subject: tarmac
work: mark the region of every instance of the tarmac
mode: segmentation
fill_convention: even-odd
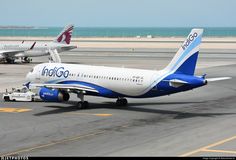
[[[202,75],[206,73],[208,78],[229,76],[233,78],[229,80],[210,83],[206,86],[192,91],[184,92],[168,96],[145,99],[128,99],[129,105],[126,107],[117,107],[115,104],[115,99],[87,96],[84,98],[91,103],[90,109],[82,110],[78,110],[75,105],[78,100],[75,94],[68,103],[22,102],[6,102],[0,101],[0,156],[180,156],[236,156],[236,58],[236,53],[232,50],[212,50],[201,51],[196,72],[197,75]],[[165,67],[173,57],[176,50],[150,49],[129,50],[127,49],[103,49],[77,49],[70,52],[62,53],[61,58],[63,62],[85,64],[133,68],[154,69],[161,69]],[[33,63],[29,64],[0,64],[0,92],[4,92],[6,88],[16,87],[25,82],[24,78],[27,72],[35,65],[42,62],[47,62],[47,57],[42,57],[38,58],[33,58]]]

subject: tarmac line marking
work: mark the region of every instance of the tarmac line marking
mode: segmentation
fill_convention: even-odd
[[[33,109],[19,108],[0,108],[0,112],[5,113],[18,113],[31,111]]]
[[[4,157],[16,155],[29,152],[39,149],[41,149],[53,146],[60,144],[67,143],[67,142],[71,142],[79,140],[83,138],[85,138],[98,135],[105,133],[107,131],[103,130],[105,131],[99,131],[92,133],[84,135],[82,135],[78,136],[65,139],[56,141],[50,143],[39,145],[35,145],[37,146],[21,149],[20,149],[16,151],[0,155],[0,157]]]
[[[228,138],[212,144],[206,146],[198,149],[196,150],[194,150],[190,152],[180,155],[180,157],[185,157],[193,155],[200,152],[205,152],[207,150],[211,150],[209,148],[215,147],[221,145],[225,143],[236,139],[236,134],[235,136]]]
[[[104,114],[98,113],[98,114],[84,113],[68,113],[66,114],[79,115],[88,115],[92,116],[105,117],[109,117],[113,115],[111,114]]]
[[[207,150],[202,150],[202,152],[207,152],[220,153],[234,154],[236,155],[236,151],[223,150],[219,150],[205,149]]]

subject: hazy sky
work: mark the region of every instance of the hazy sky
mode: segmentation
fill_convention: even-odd
[[[85,27],[95,27],[99,26],[102,27],[106,26],[115,27],[208,27],[206,26],[215,27],[236,27],[236,0],[0,0],[0,25],[12,25],[35,26],[63,26],[66,24],[71,23],[76,26]]]

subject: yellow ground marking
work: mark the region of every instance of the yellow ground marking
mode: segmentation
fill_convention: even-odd
[[[230,141],[232,141],[236,139],[236,134],[235,136],[228,138],[218,142],[214,143],[198,149],[184,154],[179,156],[181,157],[185,157],[190,156],[196,154],[200,152],[204,152],[208,150],[215,151],[208,148],[210,148],[218,146]],[[226,150],[225,152],[227,152]],[[230,150],[229,152],[231,152]],[[234,150],[233,152],[235,152]]]
[[[109,117],[113,115],[111,114],[94,114],[92,115],[103,117]]]
[[[68,113],[66,114],[80,115],[88,115],[92,116],[105,117],[109,117],[113,115],[111,114],[106,114],[100,113],[96,114],[88,113],[78,113],[74,112],[72,113]]]
[[[107,131],[98,131],[96,132],[84,135],[81,135],[65,139],[56,141],[50,143],[39,145],[35,145],[37,146],[22,149],[12,152],[0,155],[0,157],[5,157],[10,156],[17,155],[33,151],[38,149],[42,149],[53,146],[58,144],[62,144],[64,143],[77,141],[83,138],[85,138],[101,134],[105,133]]]
[[[19,108],[0,108],[0,112],[9,113],[18,113],[31,111],[33,109]]]
[[[202,152],[207,152],[220,153],[233,154],[235,154],[236,156],[236,151],[223,150],[219,150],[205,149],[207,150],[202,150]]]

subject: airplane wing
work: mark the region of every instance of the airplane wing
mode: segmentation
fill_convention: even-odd
[[[225,80],[232,79],[232,77],[220,77],[216,78],[207,78],[206,80],[209,82],[220,81]]]
[[[0,50],[0,54],[2,54],[2,55],[11,57],[19,53],[26,52],[24,51],[32,50],[34,47],[36,43],[35,41],[32,46],[28,49],[24,49],[14,50]]]
[[[91,87],[83,85],[77,84],[30,84],[30,86],[37,87],[43,87],[51,89],[69,90],[72,91],[87,91],[97,93],[98,93],[100,92],[95,89]]]

